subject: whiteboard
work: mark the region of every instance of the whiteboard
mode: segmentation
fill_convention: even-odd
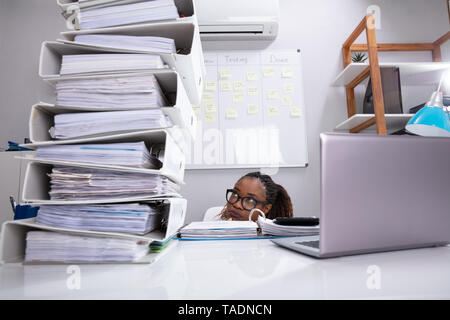
[[[204,56],[206,71],[205,84],[201,104],[192,106],[198,120],[195,139],[191,143],[187,153],[186,169],[242,168],[273,167],[304,167],[308,164],[305,112],[302,75],[301,52],[296,50],[232,51],[205,51]]]

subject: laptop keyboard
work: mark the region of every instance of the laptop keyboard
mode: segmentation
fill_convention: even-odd
[[[312,241],[296,242],[296,244],[297,244],[310,247],[314,248],[319,249],[319,240],[315,240],[317,241]]]

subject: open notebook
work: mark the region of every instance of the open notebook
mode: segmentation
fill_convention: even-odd
[[[309,236],[319,234],[319,226],[292,226],[278,225],[273,222],[273,220],[259,217],[257,223],[252,221],[210,221],[192,222],[179,230],[178,237],[182,239],[189,240],[227,239],[250,239],[275,236],[279,237],[300,236]]]
[[[254,238],[258,236],[258,226],[255,222],[249,221],[202,221],[198,222],[193,222],[179,230],[179,237],[183,239],[223,239],[234,239],[238,238],[243,239]]]

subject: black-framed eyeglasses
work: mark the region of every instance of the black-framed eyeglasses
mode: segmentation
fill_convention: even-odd
[[[269,202],[265,201],[259,201],[251,197],[241,197],[235,190],[231,189],[227,189],[226,192],[226,198],[227,202],[234,205],[235,204],[240,200],[241,202],[242,208],[247,211],[250,211],[255,208],[259,204],[266,204]]]

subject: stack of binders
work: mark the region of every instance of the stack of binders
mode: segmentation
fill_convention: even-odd
[[[203,56],[193,0],[138,0],[57,0],[65,18],[76,12],[75,29],[61,33],[64,39],[42,42],[39,75],[55,89],[55,99],[50,103],[40,102],[32,106],[29,125],[31,143],[22,146],[37,150],[34,156],[25,158],[28,162],[21,202],[40,207],[36,218],[5,222],[2,231],[2,262],[46,263],[148,263],[153,261],[170,247],[170,239],[184,223],[187,201],[178,193],[184,177],[186,147],[196,131],[196,119],[191,105],[199,103],[202,93],[204,74]]]

